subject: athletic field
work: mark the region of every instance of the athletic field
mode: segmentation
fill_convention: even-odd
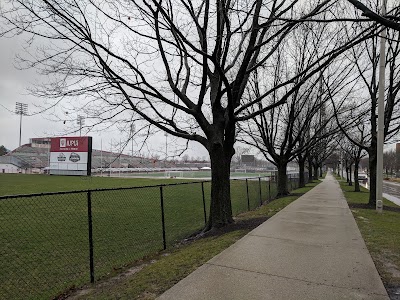
[[[128,187],[143,187],[129,189],[102,191],[94,191],[90,193],[91,203],[94,264],[94,276],[96,280],[105,276],[111,276],[115,271],[145,256],[163,249],[161,202],[161,193],[163,198],[166,242],[167,247],[204,227],[204,218],[202,184],[207,217],[209,213],[210,195],[210,182],[177,185],[153,186],[168,184],[184,183],[188,180],[165,179],[110,178],[100,177],[87,178],[79,177],[11,174],[0,174],[0,194],[5,195],[80,190]],[[66,193],[20,198],[4,198],[0,200],[0,283],[0,298],[9,299],[44,299],[54,297],[74,286],[81,286],[89,282],[88,191],[70,194]],[[247,198],[246,180],[234,180],[231,184],[232,202],[234,214],[257,207],[260,203],[260,186],[262,201],[277,194],[274,182],[253,180],[248,180],[249,200]]]
[[[102,173],[96,173],[96,176],[111,177],[139,178],[168,178],[191,179],[211,179],[211,171],[173,171],[137,172],[128,173],[120,172],[115,171],[110,174],[106,172]],[[230,177],[234,179],[270,176],[273,172],[259,172],[255,173],[237,172],[231,172]]]

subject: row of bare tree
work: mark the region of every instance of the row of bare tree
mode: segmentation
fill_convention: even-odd
[[[19,33],[28,39],[28,52],[20,57],[21,68],[36,68],[47,80],[33,88],[32,93],[47,100],[54,99],[53,105],[67,99],[78,110],[93,118],[92,126],[103,124],[127,124],[126,132],[131,132],[131,122],[136,123],[136,130],[130,138],[139,134],[150,135],[155,128],[182,139],[198,142],[208,151],[212,168],[211,209],[207,230],[233,222],[230,195],[229,173],[236,141],[256,147],[278,170],[278,188],[281,195],[287,194],[286,170],[288,162],[297,160],[302,174],[307,162],[316,177],[324,161],[344,138],[369,154],[371,177],[376,170],[372,165],[376,160],[376,112],[378,51],[376,46],[381,25],[360,15],[359,1],[317,0],[310,1],[214,0],[150,0],[146,1],[70,0],[61,1],[51,0],[33,1],[13,0],[1,6],[2,36],[11,37]],[[389,30],[387,64],[389,74],[385,114],[385,133],[388,141],[398,130],[397,92],[399,87],[397,55],[399,50],[398,30]],[[379,12],[372,2],[365,7],[371,11]],[[389,9],[390,16],[398,16],[398,8]],[[381,16],[384,21],[397,22],[387,16]],[[376,197],[372,191],[370,202]]]

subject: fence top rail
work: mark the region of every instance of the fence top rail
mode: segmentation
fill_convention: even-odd
[[[267,178],[276,177],[273,175],[266,175],[262,176],[258,176],[250,177],[234,178],[229,179],[231,180],[239,180],[254,179],[263,178]]]
[[[113,188],[89,189],[83,190],[63,191],[55,192],[50,192],[36,193],[26,194],[6,195],[0,196],[0,201],[2,200],[20,198],[38,197],[43,196],[59,195],[72,194],[86,193],[91,192],[114,191],[121,190],[129,190],[138,189],[151,188],[162,187],[182,185],[195,184],[209,182],[212,180],[202,180],[200,181],[194,181],[177,183],[163,184],[154,185],[138,186],[125,187]],[[259,176],[242,178],[233,178],[230,180],[243,180],[250,179],[267,178],[274,177],[274,175],[267,175],[263,176]]]
[[[137,186],[126,187],[112,188],[90,189],[82,190],[64,191],[54,192],[50,192],[36,193],[26,194],[6,195],[0,196],[0,201],[8,199],[36,197],[56,195],[75,194],[93,192],[97,192],[110,191],[138,189],[151,188],[162,187],[182,185],[195,184],[207,182],[212,182],[209,180],[203,180],[201,181],[194,181],[178,183],[162,184],[155,185]]]

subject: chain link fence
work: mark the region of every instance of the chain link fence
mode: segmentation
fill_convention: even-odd
[[[210,181],[195,182],[138,187],[9,196],[0,196],[0,299],[50,299],[56,297],[69,290],[111,275],[117,270],[125,267],[135,261],[164,249],[202,229],[207,221],[209,214],[211,185]],[[232,210],[234,215],[253,209],[275,198],[277,194],[276,176],[261,177],[231,180],[231,188]],[[290,191],[298,186],[298,175],[290,174],[287,179]]]

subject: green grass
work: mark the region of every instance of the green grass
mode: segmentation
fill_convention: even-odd
[[[131,276],[123,276],[115,277],[110,280],[102,281],[88,288],[79,296],[75,295],[76,299],[154,299],[182,279],[220,252],[248,233],[250,229],[246,230],[239,230],[231,232],[218,236],[210,237],[194,241],[188,245],[176,245],[169,254],[164,252],[156,257],[151,257],[152,263],[150,264],[146,263],[143,269]],[[261,217],[271,217],[303,194],[310,190],[320,182],[308,184],[305,188],[294,190],[295,195],[285,197],[277,199],[253,211],[242,213],[235,219],[243,221]]]
[[[375,209],[358,208],[357,205],[368,203],[369,191],[361,187],[362,192],[354,192],[354,186],[349,186],[343,180],[340,184],[346,198],[350,207],[355,206],[351,209],[357,223],[371,255],[386,287],[400,286],[400,225],[399,227],[400,212],[396,212],[385,210],[381,214],[377,213]],[[395,204],[385,199],[383,201],[385,206],[399,207]]]
[[[181,173],[185,178],[210,178],[211,176],[211,171],[172,171],[170,172],[171,176],[180,176]],[[272,172],[249,173],[241,172],[231,172],[231,177],[255,177],[270,176]],[[157,172],[135,173],[127,173],[123,175],[125,176],[140,177],[164,177],[165,175],[165,171],[161,171],[163,172]]]
[[[194,180],[165,179],[145,178],[125,178],[103,177],[91,177],[69,176],[30,175],[28,174],[0,174],[0,195],[10,195],[49,192],[80,190],[107,188],[142,186],[162,184],[166,183],[189,182]]]
[[[9,198],[0,200],[0,280],[0,296],[7,299],[22,298],[26,299],[51,298],[72,287],[84,285],[89,279],[89,258],[87,192],[82,193],[51,195],[20,198]],[[91,192],[95,275],[96,280],[110,275],[115,270],[163,248],[160,201],[160,187],[147,187],[147,188]],[[38,193],[45,192],[139,186],[181,182],[183,180],[161,179],[92,178],[11,174],[0,174],[0,195]],[[168,248],[179,240],[201,229],[204,225],[204,220],[201,183],[163,187],[165,215],[166,240]],[[231,185],[231,194],[233,211],[235,215],[248,209],[253,209],[260,205],[259,185],[263,202],[276,197],[276,186],[273,182],[253,180],[248,180],[249,192],[249,200],[247,200],[246,180],[232,180]],[[210,182],[204,182],[204,188],[207,216],[209,215],[210,197]]]

